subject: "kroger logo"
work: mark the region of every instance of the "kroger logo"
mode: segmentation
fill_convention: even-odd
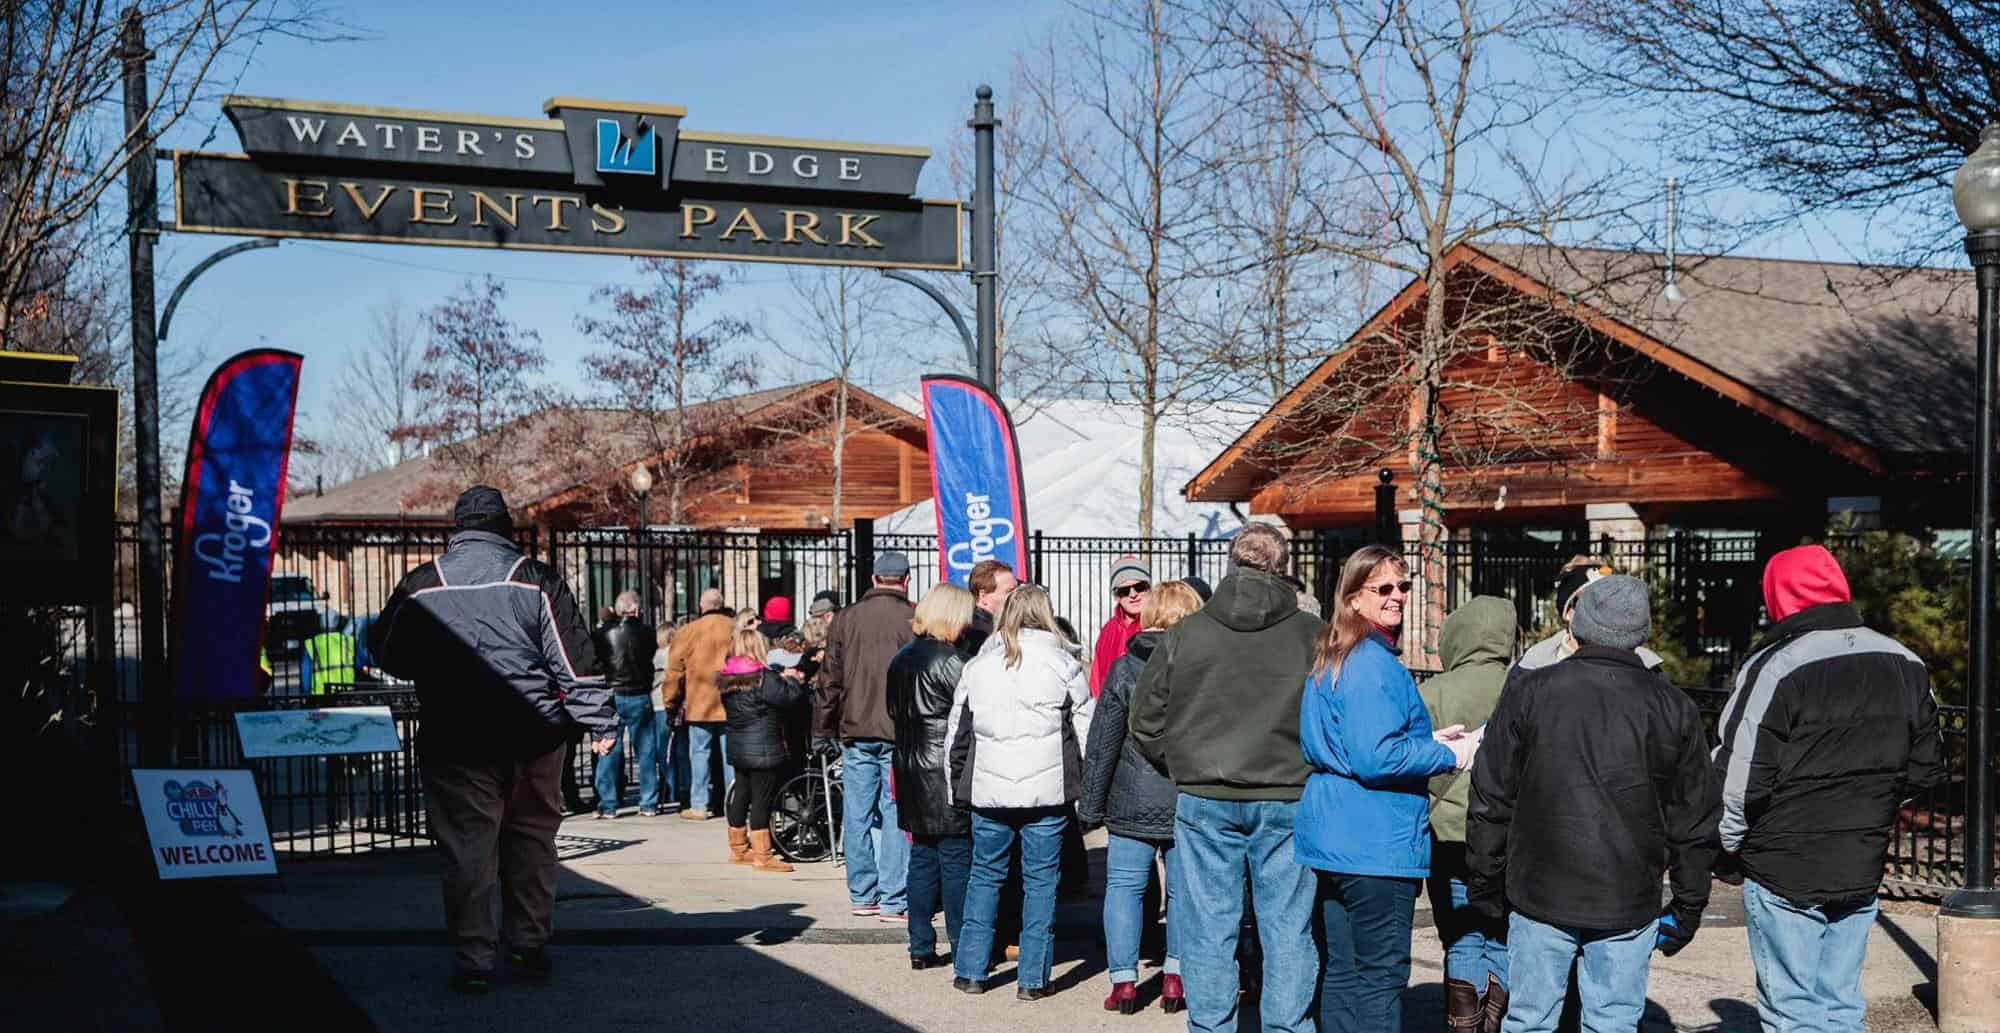
[[[616,119],[601,118],[596,121],[597,140],[596,157],[597,172],[642,175],[655,175],[657,149],[653,128],[641,121],[636,138],[627,136]]]
[[[268,550],[272,537],[272,532],[268,521],[253,514],[253,491],[231,478],[225,508],[224,531],[201,534],[193,542],[193,552],[196,558],[209,567],[206,575],[213,580],[241,584],[246,553],[251,550]]]
[[[965,499],[964,517],[968,526],[969,541],[953,544],[948,548],[946,557],[948,565],[953,571],[970,571],[977,563],[994,557],[995,548],[1014,541],[1016,530],[1011,520],[993,516],[990,500],[987,495],[968,493]]]

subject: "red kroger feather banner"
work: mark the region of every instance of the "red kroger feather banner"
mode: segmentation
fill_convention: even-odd
[[[175,694],[178,699],[246,699],[253,696],[274,550],[284,495],[302,356],[274,349],[256,349],[226,360],[212,375],[202,393],[189,444],[176,539],[173,656]]]
[[[987,558],[1007,563],[1022,581],[1031,580],[1027,547],[1026,500],[1013,424],[1002,402],[977,381],[955,376],[935,375],[923,377],[922,386],[938,530],[940,578],[964,586],[974,565]]]

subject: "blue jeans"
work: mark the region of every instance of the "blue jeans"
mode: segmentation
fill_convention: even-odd
[[[1018,810],[1004,809],[974,810],[972,821],[972,867],[967,886],[962,924],[963,940],[954,943],[954,974],[965,979],[985,979],[992,953],[1001,886],[1007,875],[1011,850],[1017,838],[1020,844],[1023,897],[1020,955],[1016,970],[1018,988],[1033,989],[1047,985],[1052,965],[1054,918],[1063,833],[1068,821],[1067,808]]]
[[[595,776],[598,813],[615,814],[619,804],[618,777],[622,768],[624,742],[629,736],[639,772],[640,794],[638,805],[641,810],[658,809],[660,801],[657,761],[658,734],[654,728],[655,714],[647,694],[617,694],[614,698],[618,718],[617,733],[609,752],[597,759]]]
[[[1445,950],[1445,972],[1447,977],[1464,981],[1483,992],[1490,977],[1505,989],[1508,981],[1506,924],[1504,920],[1487,918],[1469,909],[1465,879],[1464,845],[1460,843],[1436,843],[1433,850],[1432,873],[1427,882],[1428,895],[1438,936]]]
[[[893,744],[885,741],[852,741],[842,747],[842,845],[846,856],[849,897],[853,906],[879,905],[881,912],[894,915],[905,913],[910,844],[900,828],[897,806],[890,787]]]
[[[1742,887],[1751,954],[1756,973],[1760,1017],[1764,1033],[1862,1033],[1865,1004],[1860,978],[1869,935],[1878,910],[1875,898],[1839,907],[1797,905],[1746,877]]]
[[[710,791],[714,787],[711,763],[711,754],[724,759],[720,766],[723,772],[720,796],[725,799],[729,785],[733,783],[734,768],[726,762],[726,722],[687,723],[691,768],[691,779],[689,793],[689,810],[709,812]]]
[[[1510,977],[1509,1006],[1502,1033],[1554,1033],[1567,995],[1570,966],[1575,961],[1583,1033],[1630,1033],[1637,1028],[1644,1012],[1651,955],[1656,941],[1657,920],[1632,930],[1588,930],[1547,925],[1516,911],[1510,917],[1508,940]]]
[[[689,732],[685,725],[676,727],[672,722],[673,711],[656,711],[659,739],[658,753],[661,771],[662,805],[680,803],[691,787],[691,767],[689,757]]]
[[[1421,885],[1417,879],[1328,873],[1321,876],[1321,913],[1324,941],[1319,1018],[1319,1033],[1368,1033],[1402,1030],[1401,1002],[1409,980],[1414,906]]]
[[[1235,1033],[1238,1021],[1239,974],[1236,955],[1247,874],[1263,953],[1262,1020],[1265,1033],[1314,1033],[1312,1004],[1318,979],[1318,953],[1312,935],[1315,875],[1294,860],[1293,838],[1297,801],[1240,801],[1209,799],[1183,793],[1177,798],[1175,850],[1182,854],[1180,894],[1197,905],[1183,909],[1180,945],[1190,1033]]]
[[[1137,982],[1139,953],[1144,924],[1144,898],[1156,857],[1163,857],[1166,869],[1164,903],[1168,918],[1166,958],[1163,967],[1164,973],[1177,975],[1181,972],[1177,913],[1173,910],[1177,900],[1180,858],[1173,841],[1129,838],[1112,832],[1108,839],[1103,917],[1108,975],[1111,983]]]
[[[947,937],[955,949],[961,938],[963,909],[972,855],[972,841],[969,834],[937,837],[915,836],[912,843],[908,867],[908,913],[909,953],[915,957],[936,954],[937,941],[932,919],[940,909],[944,912]]]

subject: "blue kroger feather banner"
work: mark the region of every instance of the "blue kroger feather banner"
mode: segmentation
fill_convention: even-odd
[[[979,383],[961,376],[924,376],[922,386],[938,529],[940,578],[964,586],[975,563],[995,558],[1010,565],[1022,581],[1030,580],[1025,493],[1012,421],[1003,404]]]
[[[182,699],[247,699],[254,695],[271,566],[284,495],[302,357],[295,353],[259,348],[226,360],[210,378],[201,396],[187,454],[175,556],[175,626],[172,641],[176,697]]]

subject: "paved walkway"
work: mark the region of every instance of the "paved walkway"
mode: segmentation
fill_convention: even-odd
[[[564,824],[555,956],[560,970],[548,987],[504,985],[486,1000],[460,1000],[442,986],[447,962],[432,858],[420,854],[389,860],[296,865],[250,900],[307,947],[329,977],[385,1030],[541,1030],[643,1023],[690,1030],[1010,1031],[1179,1030],[1185,1022],[1152,1006],[1129,1019],[1099,1009],[1105,988],[1095,900],[1067,901],[1059,918],[1058,997],[1030,1005],[1013,1000],[1009,970],[997,974],[1002,990],[975,999],[951,991],[949,970],[909,971],[902,926],[848,916],[842,871],[829,865],[801,865],[793,876],[758,873],[724,863],[723,824],[666,818],[601,822],[584,817]],[[1693,946],[1676,959],[1655,959],[1646,1030],[1755,1031],[1756,1025],[1748,948],[1734,894],[1719,886],[1714,914]],[[1887,915],[1875,933],[1866,980],[1872,1031],[1934,1029],[1914,991],[1933,979],[1934,923],[1927,913]],[[1428,928],[1418,930],[1406,1029],[1430,1031],[1442,1028],[1441,951]]]
[[[149,886],[115,903],[98,894],[81,893],[49,911],[62,895],[0,885],[0,902],[24,900],[17,913],[0,906],[0,1011],[9,1030],[300,1029],[522,1033],[604,1029],[670,1029],[709,1033],[807,1031],[1178,1031],[1186,1026],[1151,1003],[1138,1016],[1122,1017],[1099,1009],[1105,988],[1095,900],[1066,901],[1059,915],[1057,997],[1031,1005],[1013,1000],[1010,968],[997,973],[998,991],[975,999],[950,991],[950,970],[909,971],[902,926],[848,916],[842,871],[829,865],[803,866],[792,876],[757,873],[724,863],[723,824],[667,818],[602,822],[583,817],[564,824],[555,955],[558,971],[547,986],[503,982],[490,997],[466,999],[450,992],[434,857],[427,852],[283,865],[281,877],[231,887]],[[1645,1031],[1756,1031],[1748,949],[1734,895],[1719,886],[1716,904],[1696,943],[1676,959],[1655,959]],[[1873,1031],[1934,1030],[1920,997],[1934,980],[1934,921],[1925,910],[1906,908],[1878,924],[1865,979]],[[1440,948],[1420,913],[1405,1029],[1425,1033],[1441,1029]],[[1150,967],[1142,993],[1157,992]]]

